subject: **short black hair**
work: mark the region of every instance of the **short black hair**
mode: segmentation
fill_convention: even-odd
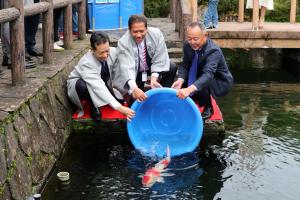
[[[130,31],[131,29],[132,24],[137,23],[144,23],[144,24],[147,29],[147,18],[143,15],[131,15],[128,21],[128,27]]]
[[[200,28],[201,31],[205,31],[205,29],[204,25],[198,22],[191,22],[188,26],[188,28],[193,28],[197,27]]]
[[[90,44],[93,50],[95,50],[97,45],[102,44],[108,42],[109,42],[109,38],[107,34],[101,31],[97,32],[96,32],[91,35],[90,40]]]

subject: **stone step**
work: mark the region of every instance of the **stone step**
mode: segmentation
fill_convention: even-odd
[[[166,40],[167,49],[168,48],[181,48],[181,50],[183,46],[183,42],[181,41],[175,40],[177,41]]]
[[[182,48],[168,48],[169,57],[172,58],[182,58],[183,56]]]
[[[170,62],[174,62],[172,63],[176,64],[177,68],[178,66],[178,65],[182,63],[182,58],[170,58]]]
[[[181,41],[166,41],[167,48],[178,48],[182,49],[183,44],[182,43]],[[111,38],[110,41],[110,45],[114,47],[118,46],[117,45],[117,43],[118,39],[116,38]]]

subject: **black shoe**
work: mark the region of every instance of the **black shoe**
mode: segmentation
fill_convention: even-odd
[[[25,68],[28,69],[35,68],[36,66],[36,64],[34,62],[30,61],[25,61]]]
[[[43,56],[43,53],[38,50],[35,48],[29,48],[28,47],[27,52],[30,56],[36,56],[34,57],[39,56]]]
[[[91,113],[90,114],[92,119],[97,120],[101,119],[101,115],[98,109],[94,106],[92,106],[91,111]]]
[[[202,115],[203,120],[205,120],[209,118],[213,115],[213,108],[210,106],[206,106],[208,107],[205,107],[201,115]]]
[[[35,68],[36,67],[36,63],[32,62],[34,61],[29,61],[25,59],[25,68],[28,69]],[[8,66],[7,64],[9,70],[10,68],[11,70],[11,62]]]
[[[208,26],[210,27],[206,27],[205,29],[213,29],[215,27],[212,26]]]

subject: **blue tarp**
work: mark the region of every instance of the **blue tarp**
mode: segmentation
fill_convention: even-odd
[[[90,29],[93,30],[121,29],[128,27],[128,20],[131,14],[143,14],[143,0],[89,0],[88,3],[89,9],[90,25]]]

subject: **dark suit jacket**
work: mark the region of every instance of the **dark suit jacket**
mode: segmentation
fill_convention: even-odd
[[[227,94],[231,88],[233,83],[233,77],[228,67],[223,54],[221,50],[212,40],[208,38],[207,41],[198,52],[198,58],[197,79],[194,84],[200,92],[204,87],[209,87],[214,96],[218,97]],[[179,68],[178,74],[179,78],[183,78],[187,82],[189,73],[195,52],[190,46],[187,42],[184,43],[183,52],[184,52],[183,63]]]

